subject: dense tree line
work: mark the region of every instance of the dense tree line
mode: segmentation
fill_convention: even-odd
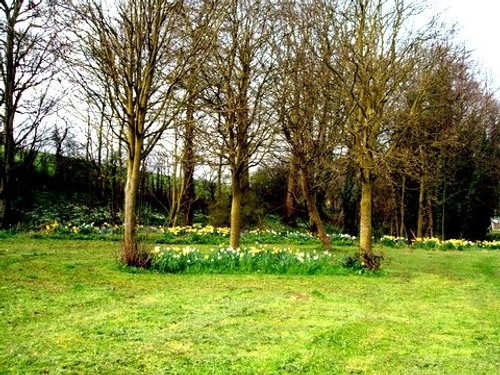
[[[136,0],[57,2],[0,1],[1,14],[2,138],[0,193],[0,222],[4,228],[16,223],[16,210],[29,177],[45,183],[29,188],[40,191],[64,181],[69,190],[80,190],[108,208],[111,220],[126,224],[122,260],[129,265],[143,262],[136,240],[139,208],[151,207],[164,212],[167,225],[192,224],[197,214],[231,226],[230,246],[238,248],[240,229],[249,223],[262,224],[265,216],[274,213],[290,226],[304,220],[329,249],[328,226],[360,236],[360,256],[370,263],[374,231],[412,238],[427,236],[483,238],[498,201],[500,104],[488,88],[465,49],[453,43],[451,32],[434,18],[420,28],[411,25],[427,10],[420,3],[398,0],[313,0],[305,2],[228,0],[143,1]],[[50,171],[41,164],[47,154],[53,155]]]

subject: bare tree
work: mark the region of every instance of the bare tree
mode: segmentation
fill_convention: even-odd
[[[314,177],[332,169],[331,165],[334,153],[340,139],[340,126],[344,121],[341,102],[332,94],[335,83],[328,68],[315,56],[319,55],[325,58],[334,52],[320,37],[325,25],[331,21],[323,16],[311,17],[314,7],[285,3],[281,9],[280,31],[283,36],[275,47],[279,56],[281,79],[275,83],[275,106],[283,133],[301,178],[301,186],[311,219],[325,248],[330,249],[330,242],[317,206],[314,193],[316,182]]]
[[[145,1],[135,0],[120,0],[111,6],[106,7],[101,2],[86,0],[71,8],[79,17],[79,29],[75,34],[78,45],[77,57],[82,57],[73,65],[77,69],[85,69],[87,74],[104,86],[107,103],[112,109],[115,120],[115,134],[126,144],[127,158],[127,171],[124,210],[124,239],[121,260],[128,265],[142,265],[144,260],[138,248],[136,238],[136,209],[142,162],[152,150],[180,112],[185,92],[180,89],[180,83],[191,67],[196,55],[205,53],[210,36],[208,28],[216,7],[210,1],[168,2],[160,0]],[[201,15],[198,27],[191,29],[192,16],[194,12]],[[184,30],[194,30],[198,38],[186,38]]]
[[[0,103],[2,114],[0,144],[4,149],[0,153],[0,227],[8,227],[12,200],[15,187],[13,172],[16,166],[15,159],[16,150],[21,146],[33,148],[41,141],[39,129],[44,119],[55,111],[58,96],[49,90],[57,71],[58,52],[62,52],[58,40],[59,29],[54,22],[56,6],[50,2],[40,2],[17,0],[10,1],[0,0]]]
[[[455,49],[445,44],[438,43],[423,54],[428,61],[425,68],[421,70],[418,78],[417,85],[414,90],[410,86],[406,96],[409,100],[407,105],[414,108],[415,115],[409,120],[414,123],[401,146],[408,145],[410,149],[407,160],[412,167],[409,175],[419,183],[418,211],[416,237],[421,238],[425,235],[433,235],[431,200],[431,191],[436,175],[439,155],[457,146],[458,139],[456,129],[460,122],[459,115],[456,110],[456,105],[462,101],[471,87],[466,82],[471,80],[466,73],[468,69],[468,53],[462,49]]]
[[[270,41],[273,34],[272,25],[272,3],[264,1],[231,0],[224,20],[217,36],[216,45],[205,70],[209,88],[206,95],[206,100],[214,119],[215,133],[210,133],[211,142],[220,141],[217,148],[231,170],[231,186],[230,247],[239,248],[241,225],[241,210],[243,197],[248,189],[248,170],[255,161],[259,148],[268,141],[274,130],[266,101],[266,95],[272,82],[274,67],[270,45]]]
[[[332,2],[326,0],[321,11],[329,18],[336,21],[323,34],[324,40],[336,50],[335,54],[322,59],[334,75],[344,83],[338,94],[343,100],[349,116],[344,129],[344,139],[352,157],[359,169],[361,182],[360,223],[360,257],[368,267],[376,267],[372,260],[372,200],[374,183],[377,176],[388,157],[398,147],[398,142],[404,134],[404,126],[395,121],[395,114],[400,108],[398,97],[412,74],[417,70],[419,62],[418,53],[420,45],[433,36],[428,27],[423,30],[412,31],[407,27],[410,19],[421,11],[419,4],[411,4],[402,0],[354,0],[342,2],[342,7],[331,6]]]

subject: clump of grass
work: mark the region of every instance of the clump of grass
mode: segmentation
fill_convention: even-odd
[[[384,255],[372,254],[360,254],[358,251],[357,253],[344,256],[340,261],[339,264],[344,268],[350,269],[354,271],[358,274],[364,274],[368,272],[372,272],[380,270],[384,259]]]

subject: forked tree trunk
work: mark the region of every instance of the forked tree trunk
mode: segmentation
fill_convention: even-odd
[[[371,257],[373,253],[372,250],[372,200],[374,180],[371,172],[366,170],[361,172],[362,178],[360,212],[360,231],[359,235],[360,247],[360,255],[367,257]]]
[[[326,250],[331,251],[331,246],[330,241],[323,224],[318,210],[316,204],[314,197],[310,188],[310,179],[308,174],[304,168],[301,172],[302,178],[301,177],[302,184],[302,188],[303,192],[311,219],[316,226],[318,232],[318,236],[323,245]]]

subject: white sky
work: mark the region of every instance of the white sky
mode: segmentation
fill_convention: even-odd
[[[472,57],[484,73],[488,77],[491,84],[491,88],[496,90],[496,96],[500,99],[500,0],[431,0],[430,2],[437,11],[436,13],[442,12],[442,19],[448,23],[456,23],[458,34],[458,41],[463,42],[466,47],[472,51]]]

